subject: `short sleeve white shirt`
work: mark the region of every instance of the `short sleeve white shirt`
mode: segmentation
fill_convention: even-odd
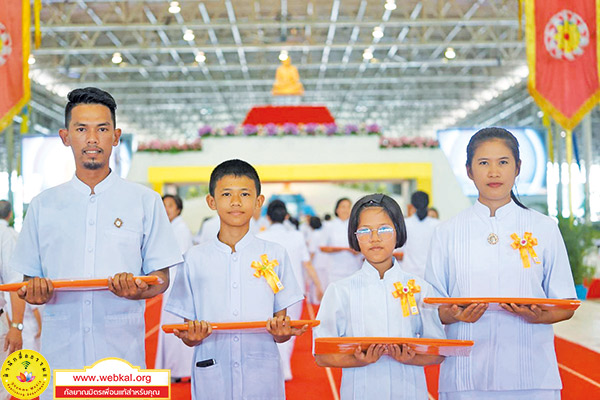
[[[17,238],[17,234],[14,229],[8,226],[8,222],[4,219],[0,219],[0,283],[4,284],[22,281],[22,275],[16,271],[9,267],[9,262],[16,244]],[[6,305],[6,301],[3,296],[0,296],[0,309]]]
[[[105,278],[121,272],[129,272],[135,275],[146,275],[154,271],[179,264],[183,260],[161,199],[157,193],[143,186],[125,181],[112,172],[91,193],[90,188],[75,176],[71,181],[45,191],[34,198],[29,207],[10,265],[24,275],[60,279]],[[118,297],[106,290],[84,291],[55,291],[53,298],[47,303],[43,315],[42,351],[52,368],[82,368],[106,357],[121,357],[136,366],[145,366],[144,345],[145,329],[144,316],[145,300],[136,301]]]
[[[285,250],[281,245],[260,239],[248,232],[236,245],[234,252],[216,237],[211,241],[195,246],[186,253],[183,270],[178,273],[164,309],[185,319],[219,322],[265,321],[276,313],[302,300],[303,296],[292,270],[290,261]],[[243,399],[250,398],[273,399],[285,399],[284,384],[278,349],[272,337],[269,333],[225,332],[214,332],[195,348],[194,363],[192,367],[192,399]],[[279,264],[274,270],[285,288],[275,295],[264,277],[255,277],[251,262],[258,261],[263,253],[271,260],[277,260]],[[194,366],[196,362],[214,358],[216,365],[203,368]]]
[[[401,268],[408,272],[415,274],[423,278],[428,255],[429,254],[431,239],[435,227],[439,224],[439,220],[425,216],[424,220],[419,220],[418,216],[415,214],[405,219],[407,238],[405,245],[400,249],[404,252],[401,264]]]

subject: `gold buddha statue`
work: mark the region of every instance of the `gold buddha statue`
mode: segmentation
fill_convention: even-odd
[[[296,95],[300,96],[303,95],[304,91],[297,68],[291,64],[291,60],[289,57],[281,61],[281,65],[276,70],[275,82],[272,89],[272,95]]]

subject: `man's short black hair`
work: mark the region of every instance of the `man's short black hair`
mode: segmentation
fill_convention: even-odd
[[[71,118],[71,113],[73,108],[78,105],[85,104],[98,104],[106,106],[110,110],[113,124],[113,127],[116,127],[116,119],[115,112],[117,107],[115,99],[107,92],[95,87],[87,87],[85,88],[79,88],[72,91],[67,95],[68,101],[65,107],[65,128],[68,129]]]
[[[348,226],[348,239],[351,248],[357,251],[361,251],[355,233],[358,228],[360,214],[365,208],[374,207],[378,207],[383,209],[393,222],[396,233],[396,243],[395,248],[400,248],[405,244],[407,236],[406,228],[402,212],[397,202],[392,198],[383,194],[374,194],[365,196],[356,202],[352,208]]]
[[[10,202],[6,200],[1,200],[0,203],[0,219],[6,219],[10,214],[12,210],[12,206]]]
[[[277,199],[270,202],[267,209],[267,215],[273,223],[283,223],[288,213],[284,202]]]
[[[218,181],[224,177],[230,175],[237,177],[245,176],[253,180],[256,186],[257,196],[261,194],[261,183],[257,172],[254,167],[245,161],[237,159],[233,159],[222,162],[211,173],[209,184],[209,189],[210,195],[214,197],[215,193],[215,189]]]

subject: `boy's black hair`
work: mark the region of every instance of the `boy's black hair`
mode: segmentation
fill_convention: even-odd
[[[167,195],[163,195],[162,198],[163,202],[166,198],[171,198],[175,203],[177,207],[180,212],[180,214],[183,209],[183,202],[180,196],[176,195],[166,194]]]
[[[72,109],[76,106],[82,104],[98,104],[106,106],[110,110],[113,124],[113,127],[116,127],[116,121],[115,112],[117,108],[115,99],[107,92],[95,87],[86,87],[72,90],[67,96],[68,102],[65,107],[65,128],[68,129],[71,118]]]
[[[237,177],[248,177],[254,181],[257,193],[257,196],[261,194],[261,183],[257,172],[253,166],[243,160],[235,159],[222,162],[211,173],[209,184],[209,194],[214,197],[217,182],[224,177],[230,175]]]
[[[429,200],[429,197],[427,193],[422,191],[417,191],[412,194],[411,199],[411,204],[415,207],[417,216],[419,220],[423,220],[427,216]]]
[[[311,216],[309,224],[312,229],[316,230],[321,228],[322,227],[322,223],[320,218],[316,216]]]
[[[338,216],[337,211],[338,208],[343,201],[347,201],[351,203],[349,204],[352,204],[351,200],[349,198],[345,197],[337,200],[334,210],[334,213],[336,217]]]
[[[326,221],[330,221],[331,219],[331,215],[327,213],[327,214],[324,215],[324,220]]]
[[[361,251],[355,233],[358,228],[359,218],[363,209],[371,207],[378,207],[383,209],[393,222],[396,233],[396,243],[395,248],[401,247],[405,244],[407,236],[406,228],[402,212],[397,202],[392,198],[383,194],[372,194],[363,197],[355,203],[351,211],[348,227],[348,240],[351,248],[357,251]]]
[[[284,202],[277,199],[270,202],[267,209],[267,215],[273,223],[283,223],[287,215],[287,209]]]

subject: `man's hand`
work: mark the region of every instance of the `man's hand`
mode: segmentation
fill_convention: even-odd
[[[108,277],[108,287],[111,292],[120,297],[136,300],[141,299],[144,292],[145,292],[149,289],[150,285],[140,279],[134,279],[134,275],[131,273],[118,273],[113,277]]]
[[[17,295],[22,299],[31,304],[37,305],[46,304],[52,297],[54,292],[54,288],[50,279],[37,277],[26,277],[28,284],[17,291]]]
[[[212,326],[207,322],[203,320],[201,321],[193,320],[187,320],[188,326],[188,331],[181,331],[174,329],[173,333],[184,342],[187,346],[192,347],[196,346],[212,333]]]
[[[16,328],[11,326],[8,331],[5,338],[4,347],[4,352],[8,352],[8,354],[18,350],[22,349],[22,343],[23,345],[22,336],[22,332]]]
[[[291,320],[289,316],[282,315],[278,315],[271,319],[267,320],[266,326],[267,330],[274,338],[277,343],[281,343],[285,342],[291,338],[291,336],[299,336],[306,332],[308,328],[308,325],[305,325],[300,329],[292,327],[290,323]]]
[[[387,354],[387,346],[383,344],[371,344],[364,353],[360,345],[356,349],[353,355],[360,365],[364,365],[363,366],[374,363],[379,360],[382,355]]]
[[[406,344],[399,345],[397,344],[393,344],[388,346],[388,354],[397,361],[401,363],[407,364],[416,357],[416,351]]]

